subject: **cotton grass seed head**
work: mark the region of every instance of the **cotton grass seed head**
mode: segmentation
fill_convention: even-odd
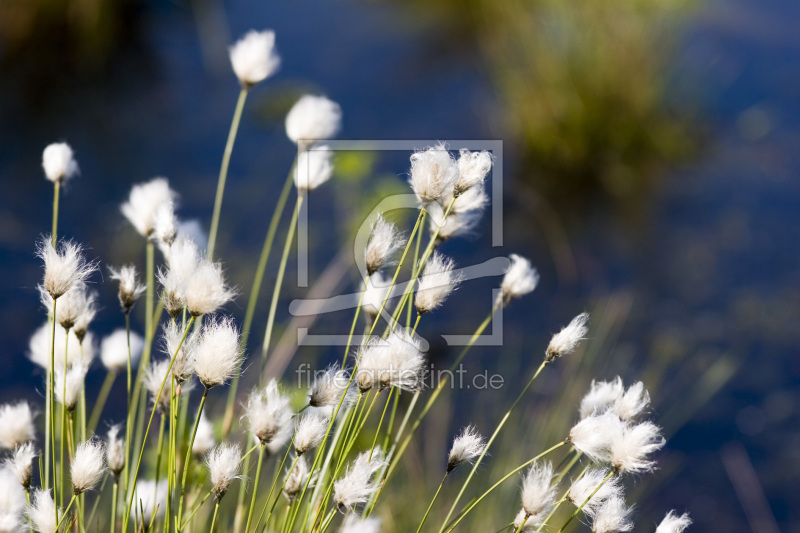
[[[392,257],[405,245],[405,243],[399,231],[394,224],[387,221],[379,214],[372,224],[369,238],[365,253],[365,262],[368,275],[370,276],[379,270],[382,266],[391,264]]]
[[[582,512],[590,517],[594,516],[599,506],[608,499],[615,496],[623,496],[618,476],[614,476],[603,482],[610,471],[599,469],[589,469],[571,485],[567,497],[572,504],[577,507],[583,505]]]
[[[109,469],[116,478],[118,478],[125,465],[125,450],[124,439],[119,437],[120,425],[117,424],[110,427],[107,434],[106,443],[107,464]]]
[[[453,192],[455,184],[459,177],[458,166],[448,150],[446,144],[440,144],[415,153],[411,157],[411,165],[410,184],[419,201],[421,207],[425,208],[433,202],[437,201],[447,194]]]
[[[26,507],[26,500],[25,493],[22,486],[16,483],[15,474],[8,468],[2,467],[0,470],[0,485],[3,489],[0,493],[0,532],[5,533],[21,533],[24,529],[25,524],[23,514]]]
[[[102,442],[90,440],[78,444],[73,458],[70,465],[70,472],[74,494],[80,494],[94,488],[102,478],[105,470],[105,450]]]
[[[571,354],[586,337],[588,330],[587,324],[589,317],[589,313],[582,313],[576,317],[558,333],[553,336],[546,350],[546,354],[545,361],[551,362],[565,355]]]
[[[224,384],[236,374],[243,359],[240,343],[239,332],[230,318],[220,319],[215,318],[206,322],[203,327],[200,338],[192,349],[192,354],[194,370],[199,379],[207,389]]]
[[[0,448],[12,450],[26,443],[35,439],[35,434],[34,415],[28,403],[24,401],[13,404],[5,404],[0,406]]]
[[[122,311],[128,314],[141,295],[145,292],[146,287],[138,282],[137,271],[135,265],[124,265],[116,269],[110,267],[110,277],[119,283],[118,297]]]
[[[491,169],[493,162],[492,154],[488,151],[472,152],[466,149],[461,149],[457,164],[458,166],[459,176],[456,182],[454,190],[455,195],[458,196],[475,187],[480,187],[484,182],[488,173]]]
[[[55,380],[55,398],[60,403],[70,412],[74,410],[84,386],[85,378],[89,368],[88,364],[81,360],[68,367],[65,371],[63,366],[56,368],[54,382]]]
[[[597,510],[593,518],[592,525],[592,533],[608,533],[625,532],[629,531],[634,527],[630,517],[632,509],[626,505],[624,500],[618,496],[613,496],[605,501]]]
[[[47,179],[54,183],[60,184],[71,178],[79,173],[79,167],[74,157],[74,153],[71,147],[66,143],[53,143],[44,148],[42,159],[42,165]]]
[[[148,182],[137,184],[132,187],[128,201],[121,206],[121,211],[141,236],[148,238],[152,237],[156,226],[156,216],[161,205],[174,202],[177,197],[177,193],[170,189],[168,179],[161,177],[157,177]]]
[[[448,473],[464,463],[470,463],[479,456],[485,450],[485,440],[477,431],[475,427],[471,426],[466,426],[462,431],[454,440],[450,451],[448,457],[447,471]]]
[[[668,513],[656,529],[656,533],[682,533],[692,522],[687,512],[680,516],[673,510]]]
[[[53,247],[50,236],[45,236],[39,243],[37,247],[37,255],[44,263],[45,271],[42,286],[52,299],[58,299],[77,284],[87,281],[89,277],[97,268],[96,262],[87,262],[83,255],[82,246],[69,240],[60,240],[57,249]]]
[[[25,490],[29,490],[31,484],[32,472],[32,463],[38,454],[33,442],[26,442],[15,449],[11,457],[5,460],[5,464],[14,475],[19,483]]]
[[[580,402],[579,413],[582,419],[595,414],[602,414],[611,409],[622,396],[624,393],[624,386],[621,378],[618,377],[614,380],[609,382],[603,381],[598,382],[593,380],[589,391]]]
[[[168,493],[168,481],[165,479],[160,480],[157,484],[155,480],[143,480],[139,479],[136,484],[136,489],[134,495],[134,503],[135,511],[140,520],[145,523],[149,523],[156,512],[156,519],[164,516],[166,509],[166,500]],[[142,509],[144,516],[139,516]]]
[[[481,220],[486,206],[490,201],[482,186],[475,186],[457,197],[453,203],[447,218],[443,221],[431,215],[430,230],[431,235],[435,235],[438,230],[437,242],[441,243],[455,237],[462,236],[468,236],[474,233],[476,228]],[[452,196],[447,195],[439,201],[445,211],[450,204]]]
[[[235,479],[239,478],[240,464],[242,455],[241,448],[238,444],[222,443],[211,451],[206,458],[206,464],[210,473],[210,479],[216,499],[220,500],[227,492],[231,482]]]
[[[317,410],[307,410],[301,417],[297,425],[293,444],[297,454],[301,455],[320,444],[325,436],[329,425],[330,419],[322,414]]]
[[[205,415],[206,414],[202,413],[199,421],[197,430],[192,447],[192,453],[196,456],[205,456],[216,444],[213,426]]]
[[[27,507],[27,515],[35,531],[39,533],[55,533],[57,524],[56,517],[56,506],[49,490],[45,490],[37,489],[32,495],[32,504]]]
[[[636,474],[651,471],[656,463],[648,457],[664,446],[666,441],[662,436],[660,428],[651,422],[644,422],[634,425],[623,425],[622,431],[616,432],[610,446],[610,462],[618,471]]]
[[[151,364],[145,371],[143,381],[145,387],[151,395],[151,399],[154,405],[162,414],[169,412],[170,402],[170,384],[167,380],[162,390],[161,386],[170,366],[170,360],[166,359],[154,360]],[[160,389],[162,393],[157,397]]]
[[[330,179],[333,172],[332,158],[333,154],[329,147],[323,145],[314,147],[301,152],[298,156],[294,176],[294,182],[300,194],[304,194],[315,189]]]
[[[336,136],[341,126],[341,120],[342,114],[340,106],[336,103],[322,96],[305,95],[298,100],[287,115],[285,123],[287,136],[298,145],[299,150],[304,151],[318,141],[331,139]]]
[[[353,388],[347,371],[340,368],[336,365],[332,365],[320,374],[316,375],[313,383],[309,391],[309,405],[312,407],[334,407],[339,405],[340,401],[342,402],[342,409],[349,407],[355,400],[355,392]]]
[[[631,421],[636,419],[646,412],[650,404],[650,397],[642,382],[636,382],[625,390],[625,392],[613,403],[612,410],[624,421]]]
[[[556,487],[552,484],[553,470],[551,463],[533,463],[523,479],[521,496],[522,502],[522,508],[527,518],[526,525],[540,526],[554,506]]]
[[[370,276],[365,289],[362,304],[362,309],[370,321],[374,321],[378,314],[385,299],[389,292],[390,286],[390,281],[382,276],[380,272],[376,272]]]
[[[121,328],[116,330],[102,340],[100,346],[100,358],[103,365],[109,372],[121,372],[127,368],[128,356],[129,352],[128,347],[128,332]],[[143,350],[144,344],[144,340],[137,332],[130,331],[130,356],[132,368],[136,366]]]
[[[379,486],[379,481],[373,479],[376,473],[388,464],[381,449],[377,448],[372,451],[365,451],[358,455],[342,477],[334,483],[333,498],[340,511],[351,511],[359,504],[367,502]]]
[[[178,227],[178,221],[175,214],[175,206],[172,201],[162,203],[157,209],[154,218],[154,232],[153,236],[162,248],[162,250],[169,250],[177,235]]]
[[[365,392],[375,387],[382,389],[394,386],[404,390],[415,391],[422,387],[426,373],[426,361],[418,340],[413,338],[403,331],[398,330],[385,339],[373,338],[365,346],[360,349],[356,383],[361,391]]]
[[[185,298],[187,311],[194,317],[213,313],[233,299],[237,293],[227,286],[221,264],[203,260],[187,280]]]
[[[281,393],[276,380],[272,378],[264,389],[255,389],[249,395],[244,417],[250,430],[259,440],[263,444],[268,444],[280,433],[290,427],[293,414],[290,405],[290,398]]]
[[[301,456],[296,460],[294,467],[287,470],[283,490],[283,494],[291,503],[303,489],[305,487],[309,477],[309,467],[305,457]],[[313,483],[313,479],[309,486],[310,488]]]
[[[539,273],[531,266],[531,262],[520,255],[512,254],[508,257],[511,262],[500,286],[500,294],[496,305],[501,305],[506,306],[512,301],[533,291],[539,283]]]
[[[259,31],[252,30],[229,48],[229,56],[234,72],[242,85],[246,89],[264,80],[275,72],[280,65],[280,59],[275,48],[275,33],[270,30]]]
[[[55,356],[55,366],[63,368],[65,350],[67,357],[67,365],[72,365],[81,360],[81,348],[83,348],[83,357],[91,360],[93,356],[93,343],[87,342],[81,343],[71,329],[68,335],[62,327],[57,325],[55,333]],[[28,355],[31,360],[46,371],[50,369],[53,332],[53,326],[52,322],[41,325],[32,336],[29,342],[29,351]]]
[[[185,332],[183,327],[179,326],[177,322],[171,322],[164,326],[162,349],[166,356],[170,359],[174,358],[174,362],[172,368],[172,374],[178,384],[188,381],[195,372],[195,349],[201,336],[194,333],[188,334],[184,337]]]
[[[423,314],[433,310],[440,306],[457,287],[463,279],[460,273],[454,272],[455,263],[438,252],[434,252],[427,262],[420,277],[414,301],[417,312]]]
[[[568,442],[592,460],[598,462],[611,462],[610,449],[613,442],[621,436],[625,424],[614,414],[610,412],[597,414],[586,417],[573,426],[569,433]]]
[[[62,328],[74,330],[80,342],[85,335],[89,324],[96,314],[96,303],[97,293],[88,291],[85,283],[77,282],[58,299],[55,316],[58,323]],[[39,289],[41,302],[46,307],[49,318],[53,316],[53,300],[45,288],[40,285]],[[80,332],[78,326],[80,321],[81,327]]]
[[[379,518],[369,517],[371,518],[363,518],[353,514],[350,514],[344,519],[341,531],[341,533],[380,533],[381,529],[381,522]]]

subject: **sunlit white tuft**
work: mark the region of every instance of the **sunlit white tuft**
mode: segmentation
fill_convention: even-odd
[[[597,469],[591,469],[587,471],[570,486],[567,497],[570,502],[577,507],[583,505],[582,512],[588,516],[594,516],[599,506],[605,501],[614,496],[621,496],[621,489],[618,476],[613,476],[604,482],[605,479],[609,472],[605,470]]]
[[[236,293],[227,286],[221,265],[204,259],[187,280],[185,297],[186,307],[190,314],[194,316],[199,316],[212,313],[233,299]]]
[[[329,418],[323,415],[317,410],[312,410],[304,413],[298,422],[293,443],[296,453],[300,455],[319,445],[325,437],[330,422]]]
[[[102,340],[100,347],[100,358],[102,363],[107,370],[111,372],[119,372],[127,369],[128,355],[128,334],[126,330],[121,328],[116,330]],[[144,344],[143,338],[135,332],[130,331],[130,350],[131,366],[134,367],[137,363],[143,350]]]
[[[365,253],[365,261],[367,272],[370,276],[379,270],[382,266],[391,264],[392,256],[405,245],[405,243],[395,225],[387,221],[379,214],[372,224],[369,238]]]
[[[234,376],[238,369],[242,360],[242,352],[240,346],[239,332],[230,318],[220,320],[215,318],[206,322],[203,327],[200,338],[192,350],[193,364],[195,373],[203,384],[208,389],[225,383]]]
[[[34,416],[28,403],[24,401],[13,404],[5,404],[0,407],[0,448],[12,450],[35,438]]]
[[[79,173],[79,168],[75,159],[73,149],[66,143],[53,143],[44,148],[42,159],[42,165],[47,179],[52,182],[60,184]]]
[[[264,389],[254,389],[249,396],[244,417],[250,430],[259,440],[263,444],[269,443],[282,431],[289,427],[293,415],[290,405],[290,399],[281,393],[276,380],[272,378]]]
[[[31,484],[32,472],[32,462],[37,456],[37,452],[33,442],[26,442],[15,449],[11,457],[6,460],[5,463],[15,476],[19,483],[25,490],[29,490]]]
[[[346,516],[342,526],[341,533],[380,533],[381,529],[381,522],[379,518],[370,517],[368,518],[363,518],[353,514]]]
[[[680,516],[673,510],[668,513],[656,529],[656,533],[682,533],[692,522],[692,521],[687,512]]]
[[[275,49],[275,33],[269,29],[259,32],[252,30],[229,48],[229,55],[233,70],[243,87],[247,88],[264,80],[276,71],[280,65],[280,58]]]
[[[360,350],[356,382],[362,393],[374,387],[381,389],[394,386],[404,390],[413,391],[419,390],[422,386],[426,372],[426,361],[418,340],[411,337],[403,331],[398,330],[386,339],[371,339],[366,346]]]
[[[27,515],[30,520],[33,527],[38,533],[55,533],[57,524],[56,517],[56,506],[49,490],[45,490],[37,489],[32,495],[32,504],[27,507]]]
[[[335,365],[332,365],[320,374],[316,375],[309,392],[309,405],[313,407],[334,407],[339,405],[341,400],[343,410],[351,405],[355,399],[355,392],[351,384],[348,372]],[[344,400],[341,399],[344,394]]]
[[[123,312],[128,313],[141,295],[145,292],[146,287],[138,282],[136,267],[133,265],[123,265],[118,269],[110,268],[110,278],[119,282],[118,298]]]
[[[287,115],[285,123],[287,136],[296,143],[301,151],[305,151],[308,147],[321,140],[329,140],[337,134],[341,126],[341,120],[342,114],[340,106],[336,103],[322,96],[305,95],[297,101]]]
[[[484,182],[488,173],[491,169],[493,162],[493,158],[491,153],[487,151],[477,152],[471,152],[466,149],[461,149],[457,164],[458,166],[459,176],[456,182],[454,190],[455,195],[458,196],[475,187],[481,186]]]
[[[532,267],[529,260],[516,254],[511,254],[509,257],[511,263],[509,268],[506,272],[500,287],[501,291],[499,295],[497,304],[503,305],[507,305],[513,300],[531,292],[535,289],[539,281],[539,275],[535,268]]]
[[[68,240],[61,240],[58,245],[58,249],[54,248],[50,236],[45,236],[37,247],[37,256],[43,260],[45,269],[43,284],[44,290],[54,299],[58,299],[75,285],[86,281],[91,274],[97,269],[95,262],[87,262],[83,256],[83,250],[80,245]]]
[[[341,511],[351,511],[359,504],[367,502],[372,495],[379,487],[379,481],[373,479],[376,473],[388,464],[380,448],[375,448],[373,452],[365,451],[358,455],[342,477],[334,483],[333,498]]]
[[[484,451],[485,447],[485,440],[477,431],[475,427],[471,426],[466,426],[462,431],[454,440],[448,456],[447,471],[448,473],[464,463],[470,463]]]
[[[597,510],[593,518],[592,525],[592,533],[612,533],[629,531],[633,528],[633,524],[630,518],[632,508],[626,506],[625,502],[620,496],[613,496],[604,502]]]
[[[588,330],[586,324],[589,319],[589,313],[582,313],[576,317],[558,333],[553,336],[546,350],[546,354],[545,361],[551,362],[565,355],[571,354],[586,337]]]
[[[333,165],[331,161],[333,153],[328,146],[323,146],[314,147],[306,150],[299,154],[296,165],[294,176],[294,182],[301,194],[303,194],[318,187],[329,180],[333,172]]]
[[[240,462],[242,455],[240,446],[238,444],[222,443],[211,451],[207,456],[206,461],[210,474],[210,480],[216,499],[219,500],[224,496],[233,480],[239,478]]]
[[[439,307],[461,282],[462,276],[454,270],[454,262],[450,259],[435,251],[427,262],[419,279],[418,287],[415,295],[414,302],[417,312],[423,314]]]
[[[114,425],[109,428],[107,435],[106,444],[107,463],[109,469],[117,480],[125,465],[125,450],[124,439],[119,437],[120,425]]]
[[[121,206],[122,213],[143,237],[150,238],[155,230],[156,216],[162,204],[173,202],[178,195],[169,187],[168,179],[159,176],[148,182],[137,184],[132,187],[128,201]]]
[[[415,153],[411,157],[411,174],[409,182],[422,208],[426,207],[431,203],[437,201],[448,193],[452,193],[455,184],[459,176],[458,166],[445,145],[440,144]]]
[[[610,450],[610,462],[619,472],[640,473],[652,470],[655,462],[648,457],[663,447],[666,441],[662,436],[660,428],[651,422],[643,422],[635,425],[624,425],[621,431],[616,433],[611,443]]]

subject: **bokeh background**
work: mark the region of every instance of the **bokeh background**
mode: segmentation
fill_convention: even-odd
[[[26,357],[28,337],[44,320],[35,289],[41,270],[33,255],[35,239],[49,230],[52,189],[40,170],[42,148],[63,139],[75,148],[82,173],[62,195],[60,232],[87,244],[104,265],[143,260],[142,244],[118,211],[132,184],[163,174],[181,194],[180,216],[208,224],[220,160],[238,88],[227,61],[227,45],[251,28],[274,28],[283,64],[279,74],[251,92],[234,152],[222,216],[219,251],[235,284],[249,289],[256,255],[295,149],[283,133],[283,115],[302,92],[322,93],[341,103],[344,113],[343,139],[440,139],[457,149],[459,139],[501,139],[504,143],[504,247],[492,248],[487,224],[472,240],[447,242],[443,250],[463,265],[514,252],[531,257],[543,276],[538,290],[506,312],[503,348],[477,348],[467,362],[472,370],[500,372],[508,381],[501,391],[457,391],[426,427],[395,482],[421,484],[430,495],[439,481],[424,474],[429,467],[440,468],[448,441],[461,424],[473,421],[487,434],[539,358],[550,334],[584,308],[593,314],[591,338],[581,357],[559,366],[537,386],[484,473],[484,483],[563,434],[576,417],[572,409],[592,378],[643,379],[654,395],[654,416],[670,438],[658,472],[632,483],[638,502],[637,531],[650,531],[669,508],[690,511],[697,531],[800,531],[800,283],[800,4],[794,0],[573,0],[346,0],[271,2],[247,0],[0,0],[0,402],[22,397],[41,402],[41,377]],[[407,153],[342,154],[335,180],[311,199],[311,274],[330,294],[351,290],[358,282],[350,251],[353,228],[381,196],[406,190]],[[421,330],[432,343],[431,358],[446,367],[453,356],[438,334],[471,332],[488,311],[491,278],[462,291]],[[514,517],[517,487],[509,483],[472,531],[494,531]],[[397,532],[409,529],[403,517],[429,500],[400,490],[384,518]],[[99,284],[103,309],[93,329],[99,337],[122,325],[112,286]],[[287,373],[303,360],[321,366],[338,355],[321,348],[294,350],[285,342]],[[350,323],[347,314],[322,319],[318,332],[339,332]],[[266,301],[256,316],[253,346],[260,344]],[[285,302],[305,294],[290,275]],[[241,296],[230,311],[241,319],[247,299]],[[103,376],[95,371],[88,386],[96,391]]]

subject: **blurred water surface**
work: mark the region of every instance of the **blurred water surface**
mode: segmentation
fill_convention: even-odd
[[[283,65],[277,77],[252,92],[236,143],[223,210],[219,250],[236,285],[249,287],[254,260],[294,150],[282,130],[282,116],[300,91],[322,92],[343,105],[345,139],[443,139],[457,147],[459,139],[504,139],[506,149],[504,248],[492,249],[488,230],[471,242],[448,242],[445,249],[462,264],[516,251],[533,258],[543,275],[535,296],[515,304],[506,319],[506,347],[478,363],[512,373],[538,354],[548,335],[581,309],[596,308],[613,333],[597,357],[609,359],[596,378],[643,378],[654,391],[657,418],[674,434],[663,457],[664,472],[640,508],[640,528],[646,532],[670,507],[691,512],[698,530],[766,531],[773,519],[783,531],[800,531],[800,449],[799,330],[800,308],[800,159],[800,4],[791,0],[711,2],[692,13],[671,63],[670,84],[692,97],[691,109],[702,109],[704,142],[695,160],[671,165],[646,192],[618,199],[594,192],[580,200],[551,194],[527,164],[523,145],[504,126],[504,107],[488,66],[478,54],[451,53],[452,41],[430,38],[449,29],[401,5],[343,0],[267,3],[252,0],[225,4],[146,1],[126,13],[126,35],[97,60],[66,52],[56,60],[37,54],[35,44],[4,58],[0,90],[0,286],[3,345],[0,402],[19,397],[38,398],[40,377],[25,356],[29,336],[44,320],[35,291],[41,268],[33,253],[35,240],[49,229],[52,190],[40,171],[41,149],[50,142],[67,139],[76,151],[82,172],[62,197],[59,232],[87,243],[104,264],[143,263],[142,245],[117,210],[132,184],[163,174],[181,194],[180,216],[209,220],[219,163],[238,87],[226,64],[224,45],[251,28],[275,28]],[[349,217],[336,209],[385,191],[402,190],[408,155],[385,153],[374,163],[375,180],[351,183],[345,193],[321,189],[312,216],[313,275],[319,274],[351,230]],[[462,290],[434,324],[469,333],[485,312]],[[101,336],[120,326],[113,289],[106,283],[101,292],[102,311],[93,329]],[[736,473],[752,462],[769,505],[766,517],[758,503],[760,487],[736,485]],[[247,300],[242,297],[230,311],[241,318]],[[475,289],[489,289],[497,280],[480,280]],[[717,393],[710,368],[721,375]],[[286,289],[287,300],[305,291]],[[348,272],[345,286],[357,280]]]

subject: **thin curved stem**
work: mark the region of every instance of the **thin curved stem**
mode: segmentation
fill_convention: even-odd
[[[187,446],[187,450],[183,466],[183,472],[181,482],[181,486],[180,497],[178,507],[178,523],[181,522],[183,508],[184,504],[186,484],[192,454],[192,450],[197,431],[209,389],[204,386],[204,391],[199,405],[196,418],[191,436]]]
[[[262,442],[258,458],[257,467],[252,495],[246,523],[245,531],[249,533],[254,510],[260,480],[264,454],[265,445]]]
[[[211,533],[213,533],[216,523],[220,502],[218,498],[215,504],[215,506],[212,520],[211,525],[209,531]]]
[[[209,259],[213,259],[221,209],[224,191],[227,177],[229,164],[241,117],[248,91],[246,87],[243,87],[240,92],[238,98],[224,152],[219,176],[211,225],[210,228],[207,252]]]
[[[56,181],[54,184],[53,209],[52,222],[51,239],[52,245],[55,249],[57,242],[57,234],[58,224],[59,208],[60,182]]]
[[[450,472],[449,469],[443,477],[421,521],[417,529],[417,533],[421,533],[420,532],[433,506],[439,495]]]

